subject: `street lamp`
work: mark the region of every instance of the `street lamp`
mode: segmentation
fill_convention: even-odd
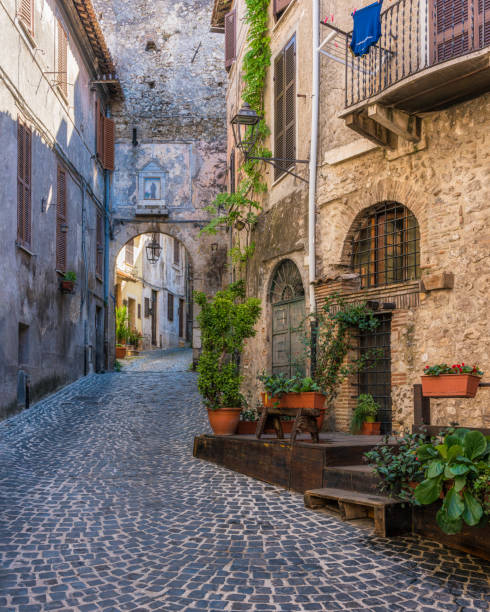
[[[251,108],[249,104],[245,102],[242,107],[234,117],[230,121],[232,127],[234,139],[236,147],[244,153],[245,161],[250,160],[259,160],[268,163],[282,171],[295,177],[304,182],[308,183],[308,180],[292,172],[288,168],[297,163],[303,163],[308,164],[310,160],[286,159],[271,157],[261,157],[251,156],[250,154],[257,140],[257,128],[260,118],[254,109]]]
[[[162,249],[159,242],[157,238],[157,234],[153,233],[151,240],[147,243],[145,247],[146,251],[147,259],[151,264],[155,264],[159,260]]]

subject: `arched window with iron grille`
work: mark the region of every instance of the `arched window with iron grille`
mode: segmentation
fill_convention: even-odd
[[[419,279],[420,253],[420,235],[417,220],[408,208],[396,202],[386,201],[367,210],[361,220],[361,224],[353,240],[353,268],[359,275],[362,288],[375,287]]]

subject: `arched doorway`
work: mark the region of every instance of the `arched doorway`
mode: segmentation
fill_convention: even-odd
[[[304,372],[304,347],[302,339],[305,310],[305,296],[303,284],[300,273],[296,265],[292,260],[287,259],[280,262],[273,273],[269,297],[272,308],[272,373],[282,373],[292,377],[296,372]]]
[[[174,237],[156,231],[137,235],[126,242],[117,255],[114,273],[114,290],[116,333],[116,347],[122,357],[122,346],[126,347],[126,353],[136,353],[141,350],[162,349],[190,346],[192,339],[192,275],[190,261],[187,251],[181,241]]]

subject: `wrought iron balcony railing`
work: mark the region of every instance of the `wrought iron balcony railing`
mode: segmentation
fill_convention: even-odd
[[[431,67],[472,53],[490,45],[490,0],[399,0],[381,13],[381,37],[376,46],[370,48],[369,54],[363,57],[354,57],[350,51],[350,34],[346,37],[345,60],[345,106],[348,108],[376,95],[393,85],[407,78]]]

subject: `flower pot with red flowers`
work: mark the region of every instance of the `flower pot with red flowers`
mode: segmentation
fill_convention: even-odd
[[[60,282],[60,289],[62,293],[73,293],[77,277],[75,272],[71,271],[67,271],[64,275]]]
[[[426,397],[459,397],[470,398],[475,397],[483,372],[479,369],[477,365],[469,366],[463,363],[450,366],[444,363],[424,367],[424,374],[421,378],[422,382],[422,394]]]
[[[375,420],[380,407],[374,400],[371,394],[360,394],[357,401],[357,406],[353,413],[351,421],[351,433],[355,434],[372,435],[380,435],[380,423]]]

